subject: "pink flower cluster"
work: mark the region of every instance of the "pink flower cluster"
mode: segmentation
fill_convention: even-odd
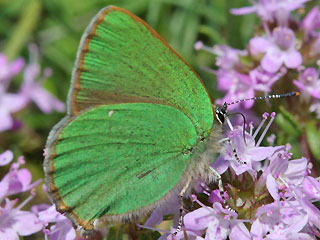
[[[17,162],[12,163],[9,172],[0,180],[0,239],[11,240],[15,240],[19,239],[19,236],[28,236],[41,231],[52,240],[73,240],[77,237],[70,221],[55,210],[55,206],[46,204],[36,205],[32,206],[31,211],[21,210],[35,197],[35,188],[42,180],[38,180],[32,183],[32,176],[29,170],[25,168],[21,168],[25,163],[25,159],[21,156],[17,158]],[[13,161],[13,153],[9,150],[8,150],[0,154],[0,166],[4,166]],[[13,195],[25,192],[31,194],[27,198],[20,203],[19,198],[13,198]]]
[[[227,133],[237,151],[238,159],[236,157],[231,146],[227,141],[223,147],[219,157],[214,164],[214,168],[222,175],[226,199],[230,209],[223,207],[223,202],[219,190],[211,186],[202,184],[197,194],[193,195],[193,202],[196,209],[186,214],[183,219],[184,229],[175,235],[167,233],[168,239],[185,239],[186,234],[188,239],[247,240],[272,239],[276,240],[281,239],[291,240],[298,239],[304,240],[320,238],[320,211],[314,204],[320,201],[320,178],[310,177],[311,169],[308,159],[304,158],[291,160],[290,145],[261,147],[260,144],[276,114],[271,114],[271,119],[258,140],[256,138],[269,115],[265,113],[262,121],[255,131],[253,125],[249,124],[249,132],[245,131],[245,141],[243,134],[243,126],[238,126]],[[170,233],[175,233],[174,227]],[[207,200],[203,200],[203,194]],[[201,200],[198,198],[202,195]]]
[[[0,132],[13,129],[15,125],[15,121],[11,115],[21,110],[27,106],[31,101],[35,102],[42,112],[48,113],[53,110],[62,111],[66,110],[64,104],[42,87],[42,85],[46,79],[51,75],[51,69],[45,69],[43,75],[41,75],[41,69],[40,69],[38,48],[34,45],[30,45],[29,49],[30,55],[30,61],[28,65],[26,65],[23,71],[23,82],[18,92],[14,93],[8,92],[10,89],[10,84],[13,78],[21,72],[24,66],[24,60],[20,58],[10,63],[4,54],[0,54],[0,117],[1,121],[0,128]],[[36,81],[37,77],[40,79]]]
[[[231,10],[232,14],[241,15],[255,13],[260,17],[262,27],[257,32],[256,36],[251,39],[246,49],[242,50],[234,49],[228,46],[218,45],[212,48],[205,46],[202,42],[198,42],[194,45],[197,50],[202,49],[210,52],[216,55],[216,64],[218,68],[215,72],[218,83],[218,89],[226,93],[224,99],[217,99],[217,104],[221,104],[245,98],[250,98],[259,94],[265,95],[272,92],[272,88],[275,83],[281,80],[281,84],[287,89],[298,90],[302,92],[303,99],[310,106],[309,111],[317,113],[317,117],[320,118],[320,82],[319,69],[320,61],[318,61],[320,54],[320,8],[316,5],[302,20],[291,12],[301,7],[310,0],[259,0],[257,1],[251,0],[252,6]],[[254,103],[253,101],[242,102],[241,107],[245,109],[250,109]],[[292,81],[293,76],[298,80]],[[229,109],[235,108],[235,105]]]

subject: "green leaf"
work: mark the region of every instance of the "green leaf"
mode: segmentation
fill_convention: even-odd
[[[295,138],[301,135],[302,132],[301,125],[295,117],[282,106],[279,107],[281,113],[277,114],[275,121],[284,131],[290,135],[290,137],[294,137]]]
[[[314,157],[319,161],[320,161],[320,146],[319,148],[320,140],[320,132],[316,127],[316,122],[314,121],[310,122],[309,121],[306,125],[306,129],[307,141],[311,151]]]
[[[227,6],[226,11],[228,11],[226,16],[227,16],[227,23],[226,30],[228,43],[233,47],[238,48],[243,48],[244,43],[243,43],[242,39],[241,28],[243,20],[243,18],[235,15],[232,15],[229,11],[232,8],[237,8],[242,7],[243,3],[243,1],[233,0],[227,0]]]
[[[37,0],[29,0],[26,6],[22,13],[19,21],[8,40],[4,49],[4,53],[8,56],[9,59],[13,59],[17,57],[22,49],[29,40],[34,30],[39,22],[39,18],[41,13],[41,1]]]
[[[199,32],[202,34],[207,35],[212,41],[217,43],[220,44],[225,44],[225,40],[217,30],[209,26],[205,25],[201,25],[199,28]]]

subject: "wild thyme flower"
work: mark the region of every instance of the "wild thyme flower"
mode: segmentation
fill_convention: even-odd
[[[237,126],[234,130],[229,132],[227,137],[231,140],[233,146],[229,144],[225,144],[225,147],[222,148],[220,156],[217,159],[214,164],[214,168],[218,171],[219,174],[223,174],[230,166],[234,170],[237,175],[246,172],[252,173],[254,175],[261,167],[261,161],[273,155],[277,148],[275,147],[264,147],[260,146],[261,142],[269,128],[275,117],[275,113],[271,113],[271,119],[266,128],[256,143],[255,139],[269,115],[268,113],[263,113],[263,120],[255,131],[253,131],[253,126],[251,123],[249,127],[250,128],[249,132],[245,132],[245,138],[246,142],[244,142],[243,130],[243,126]],[[236,149],[238,157],[241,163],[237,161],[233,149],[233,147]]]
[[[29,191],[37,186],[41,181],[42,180],[38,180],[32,183],[31,184],[32,178],[32,176],[29,170],[25,168],[21,168],[19,167],[25,164],[24,158],[20,155],[17,162],[11,164],[11,166],[9,172],[1,179],[0,184],[1,188],[0,193],[0,202],[5,198],[14,194],[16,194],[24,192]],[[0,157],[0,159],[4,163],[8,163],[12,160],[13,156],[12,152],[11,151],[7,151],[3,153],[2,153]]]
[[[231,10],[231,14],[241,15],[255,13],[260,17],[261,24],[255,28],[255,34],[250,40],[245,50],[234,49],[226,45],[211,48],[206,46],[201,42],[197,42],[195,45],[196,50],[204,50],[217,55],[216,62],[217,69],[208,71],[215,74],[217,78],[217,85],[218,89],[225,93],[224,99],[216,99],[216,104],[221,104],[244,98],[248,98],[259,95],[266,95],[273,92],[290,91],[296,91],[297,89],[302,92],[303,108],[308,107],[310,112],[315,112],[317,117],[320,118],[320,107],[319,94],[320,90],[319,79],[319,71],[315,69],[315,65],[319,66],[320,48],[320,11],[317,5],[303,17],[300,13],[294,16],[291,15],[294,10],[304,7],[304,3],[309,2],[306,0],[281,0],[277,1],[271,0],[250,0],[252,6]],[[246,109],[252,108],[255,103],[248,101],[240,104],[241,108]],[[229,110],[233,110],[238,106],[232,105]],[[273,89],[276,83],[277,89]]]
[[[277,21],[278,24],[282,25],[286,23],[290,14],[290,12],[304,6],[302,5],[310,0],[257,0],[259,1],[249,0],[249,2],[253,5],[252,6],[235,9],[231,9],[231,13],[237,15],[244,15],[248,14],[255,13],[260,17],[262,21],[267,22],[273,22]]]
[[[4,166],[11,162],[13,159],[13,154],[10,150],[6,150],[6,151],[0,154],[0,166]]]
[[[1,121],[0,128],[0,132],[7,130],[12,128],[14,123],[13,119],[11,115],[16,112],[20,110],[26,106],[25,100],[21,94],[15,93],[8,93],[9,86],[13,77],[17,75],[20,72],[24,65],[24,61],[20,58],[19,58],[11,63],[9,63],[5,55],[0,53],[0,117]]]
[[[18,207],[14,208],[14,205],[17,203],[18,199],[10,201],[7,197],[5,200],[4,206],[0,206],[0,239],[15,240],[19,239],[19,235],[22,236],[27,236],[35,233],[41,230],[43,226],[35,214],[31,213],[33,212],[19,210],[33,198],[32,194],[31,196],[21,203]]]
[[[310,176],[311,168],[308,159],[304,158],[291,160],[290,145],[262,147],[260,145],[268,130],[275,116],[273,112],[270,120],[258,139],[255,140],[259,134],[269,115],[264,113],[263,120],[254,132],[253,124],[249,124],[249,132],[245,132],[245,141],[243,135],[243,126],[236,126],[227,134],[235,148],[239,159],[236,159],[230,143],[226,141],[219,158],[214,165],[216,170],[222,174],[223,183],[225,191],[225,198],[229,207],[234,210],[225,209],[221,206],[223,202],[215,185],[211,184],[203,186],[199,193],[193,196],[193,204],[190,211],[183,218],[183,230],[175,236],[171,235],[167,239],[182,239],[186,236],[190,239],[228,239],[232,240],[267,239],[313,239],[320,236],[320,210],[313,204],[320,201],[320,181]],[[176,230],[172,229],[172,233]]]
[[[12,163],[9,172],[4,176],[0,182],[0,239],[13,240],[19,239],[19,236],[27,236],[35,233],[39,231],[43,228],[43,225],[35,214],[29,211],[20,210],[35,196],[34,188],[39,184],[40,180],[39,180],[31,184],[31,173],[26,168],[21,168],[19,167],[25,163],[23,157],[19,157],[17,162]],[[9,163],[13,160],[13,155],[11,151],[8,150],[1,154],[0,155],[0,166],[3,166]],[[8,199],[11,195],[29,191],[31,195],[16,207],[13,207],[18,203],[19,199],[12,200]]]
[[[39,52],[36,45],[30,45],[29,54],[30,52],[30,63],[26,65],[23,74],[23,83],[18,93],[12,93],[8,92],[11,79],[21,71],[24,65],[24,61],[20,58],[9,64],[4,54],[0,54],[0,117],[1,121],[0,128],[0,132],[12,129],[14,128],[14,121],[12,114],[21,110],[27,106],[31,101],[35,102],[44,113],[50,113],[53,109],[61,112],[65,110],[65,105],[54,96],[42,87],[43,82],[51,75],[51,69],[45,69],[43,75],[39,77],[41,70],[39,62]],[[37,77],[41,80],[36,81]]]
[[[39,219],[45,227],[43,231],[46,235],[50,237],[50,240],[61,240],[59,239],[68,240],[74,240],[76,236],[76,233],[72,225],[71,221],[57,211],[55,205],[51,205],[46,209],[39,212],[38,213]]]
[[[42,85],[47,78],[51,76],[51,69],[45,69],[43,75],[39,76],[41,72],[39,61],[39,51],[36,45],[33,44],[29,46],[30,62],[27,66],[24,71],[24,81],[21,87],[21,92],[27,102],[34,101],[43,113],[48,113],[54,110],[61,112],[65,111],[65,105],[59,100],[54,96],[42,87]],[[41,78],[40,79],[36,81],[37,78]]]
[[[8,84],[8,83],[12,78],[13,77],[20,73],[24,65],[24,60],[21,58],[19,58],[10,63],[9,63],[7,58],[4,54],[0,53],[0,83],[4,83]]]
[[[300,26],[303,30],[305,35],[305,38],[306,40],[313,36],[319,36],[319,33],[314,30],[316,30],[320,28],[320,10],[318,6],[316,6],[307,14],[301,23]]]
[[[307,68],[301,72],[300,72],[298,80],[294,80],[294,84],[298,87],[301,93],[302,98],[306,99],[304,100],[309,100],[310,96],[315,98],[320,99],[320,83],[319,72],[318,70],[312,67],[308,67],[310,68]]]
[[[199,41],[195,43],[194,48],[197,50],[204,50],[217,56],[216,65],[225,70],[230,70],[239,67],[241,64],[239,56],[247,56],[248,54],[246,50],[240,50],[232,48],[226,45],[215,45],[214,47],[210,47],[206,46],[200,41]]]
[[[261,61],[261,67],[265,70],[271,73],[276,73],[280,68],[284,64],[288,68],[295,68],[299,67],[302,63],[302,57],[300,53],[296,48],[296,38],[294,33],[291,29],[284,27],[278,27],[273,30],[272,35],[265,37],[256,37],[250,40],[250,51],[253,56],[258,54],[265,53],[265,54]]]

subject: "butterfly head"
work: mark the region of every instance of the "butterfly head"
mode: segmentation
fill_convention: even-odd
[[[228,107],[227,103],[225,103],[221,106],[215,107],[215,110],[216,118],[220,124],[224,124],[226,118],[228,113],[227,110],[227,105]]]

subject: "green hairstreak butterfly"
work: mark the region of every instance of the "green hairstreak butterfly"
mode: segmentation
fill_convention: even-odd
[[[74,68],[67,104],[67,114],[50,132],[47,142],[44,166],[47,186],[58,210],[71,219],[75,225],[91,231],[97,221],[116,221],[131,220],[147,214],[156,207],[161,206],[169,199],[176,195],[191,181],[200,177],[206,177],[209,173],[207,166],[212,159],[211,151],[217,130],[214,126],[215,113],[208,94],[200,78],[182,58],[145,22],[126,10],[112,5],[101,10],[87,28],[81,40]]]

